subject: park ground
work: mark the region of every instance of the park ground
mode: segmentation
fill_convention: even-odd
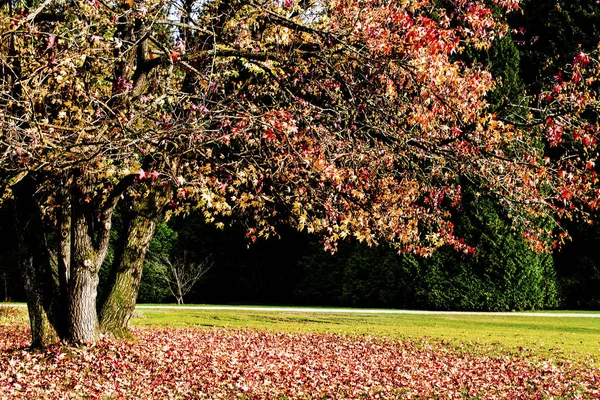
[[[563,312],[559,313],[421,313],[403,310],[373,310],[200,306],[138,306],[132,321],[134,341],[117,341],[105,338],[95,346],[73,348],[58,344],[44,351],[27,351],[28,331],[25,308],[5,304],[0,307],[0,399],[53,398],[93,399],[166,398],[314,399],[389,398],[538,398],[543,399],[600,398],[600,313]]]

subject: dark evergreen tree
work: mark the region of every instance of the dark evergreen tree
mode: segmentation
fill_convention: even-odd
[[[509,23],[514,32],[513,38],[519,45],[521,63],[520,76],[527,85],[534,84],[540,76],[552,79],[553,75],[566,64],[572,62],[575,55],[581,51],[590,52],[597,48],[600,35],[600,7],[596,0],[521,0],[521,12],[509,15]]]
[[[422,302],[436,309],[466,309],[499,311],[533,309],[554,308],[559,305],[559,297],[552,260],[550,254],[538,253],[531,250],[519,231],[515,231],[506,215],[504,215],[494,200],[469,189],[465,194],[465,208],[457,218],[457,228],[476,249],[475,258],[462,256],[448,249],[444,249],[434,254],[432,258],[423,260],[423,285],[418,295]]]
[[[359,244],[348,244],[341,247],[339,253],[332,255],[317,251],[315,243],[306,256],[301,259],[299,267],[299,279],[296,289],[297,299],[307,304],[382,307],[420,308],[446,310],[480,310],[499,311],[554,308],[559,305],[559,297],[551,255],[533,252],[519,232],[514,230],[507,216],[503,214],[493,199],[481,197],[473,191],[466,191],[464,208],[456,217],[457,230],[476,248],[474,256],[459,253],[449,248],[442,248],[429,258],[419,258],[409,255],[399,255],[387,247],[370,248]]]
[[[523,12],[514,14],[508,19],[514,31],[513,38],[517,41],[521,60],[520,75],[530,92],[536,93],[539,82],[537,77],[541,76],[553,81],[566,64],[572,63],[575,56],[581,52],[589,53],[597,49],[600,36],[600,6],[596,0],[522,0],[521,5]],[[600,226],[597,221],[590,226],[587,222],[563,221],[572,236],[572,242],[568,242],[556,252],[554,258],[565,306],[571,308],[600,308],[597,290],[600,280],[598,269],[600,263],[596,249],[600,243]],[[599,220],[597,213],[591,219]]]
[[[571,223],[570,230],[573,240],[565,244],[563,248],[554,256],[560,285],[564,298],[564,307],[568,309],[600,309],[600,254],[598,250],[600,243],[600,224],[596,222],[592,225],[581,223],[577,224]]]

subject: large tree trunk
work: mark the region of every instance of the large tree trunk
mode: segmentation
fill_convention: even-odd
[[[99,281],[98,272],[103,259],[98,255],[94,246],[90,229],[91,222],[84,207],[73,205],[73,213],[72,240],[68,297],[69,325],[69,341],[76,343],[92,343],[98,340],[99,334],[99,327],[96,309],[97,287]]]
[[[61,204],[56,215],[58,228],[56,259],[54,263],[46,244],[43,217],[35,195],[37,188],[34,177],[28,175],[13,187],[18,228],[19,250],[19,261],[22,268],[32,331],[32,347],[45,347],[64,338],[73,344],[97,342],[101,325],[98,318],[97,301],[98,272],[107,254],[112,215],[121,188],[117,188],[105,204],[90,202],[85,183],[79,180],[79,175],[75,174],[70,185],[71,189],[57,197]],[[171,189],[156,186],[152,188],[146,196],[134,199],[126,236],[123,243],[111,291],[102,309],[102,329],[121,337],[128,334],[127,326],[135,307],[146,252],[153,236],[162,211],[171,194]],[[132,179],[122,182],[122,187],[127,187]]]
[[[128,325],[136,304],[146,251],[155,232],[158,218],[148,218],[142,215],[135,215],[131,221],[128,231],[124,247],[121,251],[117,263],[113,285],[100,313],[101,328],[103,332],[109,333],[121,338],[129,336]]]
[[[68,285],[70,278],[71,245],[71,212],[68,197],[64,193],[61,197],[62,203],[59,211],[57,220],[58,224],[58,248],[57,263],[58,277],[61,291],[60,296],[65,300],[68,296]]]
[[[131,213],[126,218],[128,228],[117,252],[117,258],[113,272],[111,289],[102,307],[100,314],[100,322],[102,331],[121,338],[130,336],[128,328],[129,321],[134,312],[144,265],[145,256],[165,205],[172,194],[171,190],[157,185],[150,188],[150,192],[144,197],[134,199],[131,205]]]
[[[47,288],[39,283],[46,280],[40,276],[44,275],[40,269],[40,265],[37,259],[30,250],[25,250],[21,244],[19,247],[19,264],[22,269],[31,331],[31,347],[36,348],[43,348],[59,341],[60,337],[58,332],[53,323],[56,319],[55,310],[51,301],[46,294]]]
[[[65,333],[64,316],[64,308],[59,295],[59,289],[56,274],[52,267],[44,235],[44,229],[41,213],[35,198],[36,185],[33,177],[29,175],[22,179],[13,189],[15,200],[15,212],[17,225],[18,251],[18,260],[22,273],[28,308],[32,340],[31,346],[35,348],[45,347],[60,340]]]
[[[15,210],[18,229],[17,235],[18,245],[18,262],[22,272],[24,289],[26,294],[32,338],[32,347],[44,347],[59,340],[59,336],[61,332],[55,294],[57,290],[52,272],[49,255],[44,236],[43,222],[40,210],[35,197],[37,186],[36,180],[32,173],[28,173],[13,184],[12,188],[15,198]],[[21,77],[21,62],[14,44],[14,36],[9,36],[8,53],[10,64],[3,63],[0,73],[1,78],[11,90],[10,96],[15,99],[21,98],[23,86],[15,84]],[[2,2],[9,15],[13,15],[13,1]],[[14,111],[19,112],[18,105],[14,105]]]
[[[112,216],[119,192],[115,191],[106,203],[99,205],[90,200],[89,191],[85,184],[86,178],[82,175],[75,174],[75,183],[72,188],[70,201],[71,215],[70,219],[71,233],[70,261],[66,272],[68,276],[68,332],[67,339],[73,343],[93,343],[97,341],[100,333],[97,309],[97,288],[99,281],[99,270],[108,252]]]
[[[68,340],[73,343],[93,343],[97,341],[99,337],[99,329],[98,318],[96,310],[96,291],[99,280],[98,273],[98,268],[84,266],[82,267],[78,266],[75,270],[69,286],[69,295],[68,299],[69,307],[69,331]]]

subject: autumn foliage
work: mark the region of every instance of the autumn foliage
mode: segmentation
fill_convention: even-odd
[[[284,220],[302,229],[323,234],[328,248],[349,235],[371,243],[391,241],[401,250],[426,253],[444,243],[469,251],[454,235],[449,215],[461,198],[460,178],[464,176],[530,213],[528,220],[552,210],[548,200],[565,194],[558,185],[546,187],[552,177],[543,168],[543,151],[528,131],[517,129],[486,113],[485,95],[496,83],[484,66],[459,61],[464,47],[486,48],[507,29],[485,2],[451,1],[442,7],[423,1],[393,2],[336,1],[309,5],[302,2],[239,2],[198,5],[146,1],[110,8],[99,2],[83,1],[67,5],[49,5],[39,11],[64,13],[64,19],[46,21],[28,13],[6,19],[4,26],[19,63],[18,89],[23,99],[5,91],[3,128],[5,173],[43,171],[42,185],[87,183],[80,194],[85,201],[104,205],[125,177],[135,174],[137,183],[171,184],[178,188],[170,206],[174,209],[192,199],[203,207],[209,220],[228,214],[249,216],[253,221],[248,231],[249,238],[271,234],[273,223]],[[61,201],[51,194],[44,199],[44,208],[51,212]],[[516,9],[517,1],[495,2],[509,11]],[[7,66],[18,62],[9,52],[4,59]]]

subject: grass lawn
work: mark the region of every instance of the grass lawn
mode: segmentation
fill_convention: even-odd
[[[493,353],[504,351],[520,352],[553,359],[592,362],[600,362],[600,318],[546,317],[482,315],[437,315],[310,313],[277,311],[180,309],[137,309],[132,320],[132,326],[183,327],[210,327],[249,328],[278,332],[309,332],[383,336],[411,339],[429,338],[435,340],[442,340],[460,347],[474,348]]]
[[[600,318],[522,316],[517,313],[513,316],[503,316],[491,314],[478,315],[442,314],[381,314],[319,313],[283,311],[259,311],[252,306],[253,310],[211,310],[199,308],[137,308],[130,324],[135,327],[197,327],[201,328],[216,327],[239,329],[254,329],[275,332],[308,333],[334,333],[346,335],[366,335],[418,340],[425,338],[437,341],[443,341],[453,346],[493,354],[509,351],[558,360],[580,361],[600,365]],[[0,321],[15,320],[26,322],[27,318],[24,306],[18,309],[0,303]],[[11,308],[11,313],[3,311]],[[571,311],[579,314],[583,312]]]

